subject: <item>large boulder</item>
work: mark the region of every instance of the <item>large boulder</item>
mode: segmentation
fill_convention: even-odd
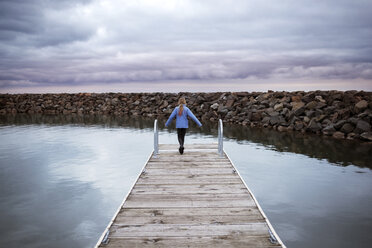
[[[280,126],[276,129],[280,132],[283,132],[288,130],[287,127],[283,126]]]
[[[323,96],[318,96],[320,95],[316,96],[315,95],[315,100],[320,101],[318,102],[326,103],[326,101],[321,97]]]
[[[251,120],[252,121],[260,121],[262,117],[260,113],[258,112],[254,112],[256,113],[252,113]]]
[[[371,130],[371,125],[367,122],[363,120],[359,120],[357,123],[356,127],[354,131],[355,133],[360,134],[366,132],[370,132]]]
[[[338,121],[338,122],[334,124],[334,128],[338,130],[339,129],[347,122],[345,120],[342,120]]]
[[[214,109],[212,110],[217,110],[219,108],[219,104],[217,103],[212,104],[210,107],[210,108]]]
[[[291,97],[291,101],[294,102],[301,102],[301,96],[299,95],[295,95]]]
[[[291,102],[292,110],[294,111],[301,108],[305,106],[305,103],[301,101],[296,102],[298,101],[294,102]]]
[[[274,108],[275,111],[279,111],[283,110],[284,105],[282,104],[284,103],[278,103],[280,104],[276,104],[274,107]]]
[[[372,132],[365,132],[361,134],[360,137],[366,140],[371,141],[372,141]]]
[[[332,135],[333,138],[340,139],[344,139],[345,137],[344,133],[338,131],[336,132]]]
[[[366,100],[363,100],[359,101],[359,102],[355,104],[355,108],[359,111],[357,112],[360,112],[367,108],[368,106],[368,102]]]
[[[322,131],[324,135],[333,135],[336,131],[336,130],[332,124],[329,125],[324,128],[323,129]]]
[[[303,107],[301,107],[293,111],[293,113],[295,116],[299,116],[303,114],[305,112],[305,108]]]
[[[308,125],[307,128],[307,130],[314,132],[320,131],[322,128],[321,124],[315,121],[317,120],[313,119],[312,119]]]
[[[314,101],[310,101],[312,102],[307,103],[305,107],[306,109],[310,109],[311,110],[317,108],[318,102]]]
[[[285,122],[284,118],[281,116],[271,116],[270,119],[270,123],[271,125],[284,124]]]
[[[341,127],[340,131],[346,134],[350,133],[354,130],[354,126],[350,123],[346,123]]]
[[[234,99],[231,99],[227,100],[227,101],[225,106],[229,108],[232,107],[235,101]]]

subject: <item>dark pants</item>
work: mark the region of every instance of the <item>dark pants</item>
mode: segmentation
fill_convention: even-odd
[[[184,145],[184,139],[186,132],[186,128],[177,128],[178,142],[179,140],[180,147],[183,147]]]

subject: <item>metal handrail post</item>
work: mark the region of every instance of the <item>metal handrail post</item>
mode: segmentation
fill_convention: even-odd
[[[221,158],[222,156],[223,158],[223,123],[221,119],[219,119],[218,134],[218,152]]]
[[[158,135],[159,137],[158,130],[158,123],[157,118],[154,122],[154,152],[153,157],[156,158],[159,153],[159,148]]]

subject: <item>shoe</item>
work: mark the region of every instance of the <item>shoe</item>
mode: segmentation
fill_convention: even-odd
[[[180,147],[180,152],[182,155],[184,151],[184,147]]]
[[[181,149],[181,147],[179,147],[179,153],[182,154],[183,152]]]

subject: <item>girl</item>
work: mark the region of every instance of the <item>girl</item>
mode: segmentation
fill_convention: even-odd
[[[165,125],[167,127],[172,121],[175,116],[177,116],[176,119],[176,124],[178,139],[180,145],[179,150],[180,154],[183,154],[184,148],[184,139],[186,132],[187,127],[188,129],[188,121],[187,117],[189,116],[194,122],[196,122],[199,127],[203,126],[200,122],[186,105],[186,101],[184,97],[181,97],[178,102],[179,106],[177,106],[171,114]]]

